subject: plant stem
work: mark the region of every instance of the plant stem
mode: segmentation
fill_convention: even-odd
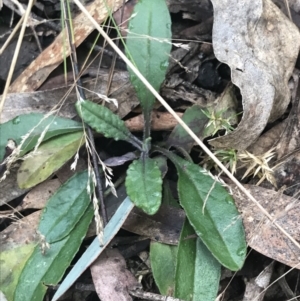
[[[149,108],[145,108],[143,109],[144,119],[144,124],[145,122],[144,129],[144,142],[150,137],[151,129],[151,109]]]

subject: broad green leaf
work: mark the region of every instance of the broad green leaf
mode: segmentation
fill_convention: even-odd
[[[107,108],[103,106],[97,104],[90,101],[84,100],[86,101],[76,102],[76,109],[79,115],[84,121],[86,123],[93,129],[97,132],[102,134],[108,138],[112,138],[115,140],[124,140],[128,142],[132,143],[133,137],[132,135],[125,125],[124,121],[122,120],[115,114]]]
[[[73,157],[73,156],[83,144],[85,141],[84,137],[83,132],[76,132],[74,133],[64,134],[47,141],[40,145],[36,152],[26,158],[21,165],[18,171],[17,180],[19,187],[23,189],[32,187],[42,182],[52,175],[56,171],[64,164]]]
[[[30,114],[21,115],[7,122],[0,125],[0,161],[2,160],[8,140],[11,139],[15,141],[18,146],[21,143],[22,137],[29,133],[34,127],[34,129],[30,135],[23,144],[22,149],[20,155],[23,155],[34,148],[39,138],[49,124],[49,127],[43,139],[45,141],[55,136],[76,131],[82,131],[82,124],[78,122],[68,119],[52,116],[49,117],[44,120],[45,115],[37,113],[32,113]]]
[[[202,111],[202,109],[197,105],[188,108],[185,112],[182,117],[183,120],[198,137],[202,137],[207,123],[209,119]],[[175,146],[182,148],[187,151],[190,151],[191,147],[193,146],[194,140],[179,123],[173,130],[168,138],[166,143],[168,147]]]
[[[86,234],[89,225],[93,216],[93,210],[91,205],[89,207],[80,220],[74,229],[70,232],[68,236],[61,240],[54,243],[50,244],[50,249],[47,250],[45,254],[42,254],[39,246],[37,246],[25,265],[17,284],[13,301],[42,301],[47,289],[47,285],[57,285],[71,261],[77,252],[82,241]]]
[[[139,208],[143,210],[147,214],[151,215],[155,214],[158,210],[161,204],[162,194],[162,180],[161,173],[157,164],[153,159],[149,158],[142,158],[133,162],[132,162],[127,171],[126,182],[125,181],[126,189],[127,193],[132,202]]]
[[[177,251],[178,247],[164,244],[157,242],[152,241],[150,247],[150,254],[151,266],[156,285],[157,285],[161,294],[169,296],[174,296],[175,282],[175,273],[176,259]]]
[[[22,245],[12,249],[5,250],[0,252],[0,264],[1,268],[0,277],[0,291],[2,291],[6,297],[7,301],[13,301],[13,298],[15,290],[19,277],[26,262],[31,255],[35,248],[37,243],[32,243]]]
[[[52,301],[58,300],[72,285],[87,268],[95,261],[110,242],[122,226],[131,211],[134,206],[128,197],[126,197],[121,204],[108,223],[104,228],[103,239],[103,245],[100,245],[99,239],[97,236],[81,257],[76,263],[72,269],[60,285],[58,289],[52,299]]]
[[[180,238],[177,255],[176,273],[175,280],[175,297],[189,301],[196,301],[201,300],[210,301],[214,301],[216,298],[219,286],[221,267],[220,263],[215,259],[211,253],[203,243],[196,235],[194,230],[187,220],[186,220],[183,227]]]
[[[82,171],[84,172],[77,173],[61,186],[57,192],[51,196],[44,209],[43,212],[38,229],[41,234],[45,236],[45,238],[48,243],[53,243],[62,239],[69,235],[83,215],[90,203],[90,197],[88,194],[87,187],[89,186],[88,171]]]
[[[175,155],[170,155],[170,158],[176,166],[179,178],[178,183],[178,189],[180,202],[185,211],[190,222],[199,236],[208,248],[221,264],[231,270],[235,271],[240,269],[244,262],[246,254],[246,242],[242,219],[237,210],[232,197],[222,185],[208,174],[208,172],[197,165],[186,161]]]
[[[67,237],[74,229],[82,217],[85,213],[90,202],[87,192],[88,177],[87,172],[82,172],[75,175],[67,182],[61,186],[57,192],[48,201],[40,220],[39,227],[36,225],[35,229],[44,236],[46,241],[51,244]],[[33,239],[30,240],[31,236],[27,234],[27,243],[22,245],[14,245],[23,243],[15,240],[9,236],[7,240],[3,240],[0,249],[0,260],[1,264],[0,283],[0,290],[4,292],[9,301],[13,301],[13,298],[19,278],[27,261],[35,249],[37,242]],[[18,238],[23,237],[23,227],[18,233]],[[32,217],[31,221],[35,220]]]
[[[126,44],[127,55],[133,62],[139,70],[154,88],[158,91],[165,77],[168,65],[170,50],[171,52],[171,21],[169,12],[165,0],[144,0],[138,2],[134,8],[133,16],[129,22],[129,31],[127,35]],[[144,85],[131,70],[129,70],[131,81],[137,93],[140,102],[144,110],[150,112],[155,101],[155,97],[153,95]]]

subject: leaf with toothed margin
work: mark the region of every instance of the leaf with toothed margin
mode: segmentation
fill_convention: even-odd
[[[107,108],[87,100],[83,101],[77,101],[75,106],[78,114],[84,121],[88,125],[97,132],[102,134],[108,138],[112,138],[115,140],[124,140],[131,143],[132,139],[132,135],[125,125],[124,121],[122,120],[115,114]]]
[[[132,202],[139,208],[143,210],[147,214],[151,215],[155,214],[158,210],[161,204],[162,196],[162,179],[161,172],[157,164],[154,159],[148,158],[141,158],[141,159],[134,161],[129,167],[127,171],[126,182],[125,181],[126,189],[127,193]]]

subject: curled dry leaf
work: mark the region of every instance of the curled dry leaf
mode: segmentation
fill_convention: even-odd
[[[268,121],[274,121],[283,114],[290,100],[290,93],[288,85],[288,80],[292,73],[300,47],[300,35],[297,28],[270,0],[240,1],[226,0],[212,0],[214,11],[213,42],[215,55],[220,61],[230,65],[232,76],[232,82],[240,88],[243,99],[244,114],[242,120],[235,131],[226,136],[214,139],[210,143],[214,146],[220,148],[232,148],[243,150],[256,140],[265,127]]]

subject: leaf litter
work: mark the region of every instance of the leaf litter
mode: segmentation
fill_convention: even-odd
[[[289,92],[287,89],[287,81],[292,69],[294,68],[293,64],[295,60],[295,52],[297,55],[300,46],[292,43],[298,43],[298,33],[294,29],[293,24],[291,28],[290,22],[277,11],[275,7],[273,7],[271,3],[267,2],[266,1],[267,5],[263,9],[271,8],[272,13],[276,16],[276,21],[280,20],[278,27],[282,26],[282,27],[290,29],[289,34],[285,34],[288,38],[293,37],[293,41],[289,45],[293,45],[294,49],[292,52],[291,56],[285,55],[286,48],[283,51],[281,47],[279,52],[285,53],[279,60],[275,60],[274,66],[275,65],[274,69],[278,69],[279,76],[268,71],[264,71],[264,77],[268,80],[259,80],[262,78],[257,77],[256,80],[260,85],[255,94],[260,96],[262,94],[258,92],[264,89],[265,93],[259,100],[260,101],[256,107],[259,109],[262,102],[264,101],[267,103],[263,106],[267,109],[261,110],[268,115],[261,116],[261,120],[267,116],[268,116],[263,122],[259,121],[259,129],[254,129],[253,133],[249,136],[247,131],[242,132],[238,137],[231,140],[232,142],[226,142],[226,135],[222,138],[218,138],[211,142],[213,143],[221,143],[223,148],[228,143],[232,146],[233,145],[238,149],[245,149],[256,140],[259,135],[263,130],[268,120],[271,121],[281,116],[286,107],[289,100]],[[289,243],[287,239],[283,237],[276,229],[274,226],[270,225],[270,222],[265,221],[262,214],[256,211],[254,207],[250,210],[250,213],[245,212],[245,208],[251,207],[249,202],[247,202],[239,207],[240,212],[242,207],[243,218],[246,229],[247,238],[248,242],[252,248],[257,249],[261,253],[292,266],[295,263],[296,257],[290,256],[291,252],[296,254],[297,250],[293,249],[293,245]],[[240,87],[243,98],[244,112],[243,118],[241,122],[236,131],[239,131],[241,127],[245,122],[249,128],[253,129],[253,124],[256,124],[257,120],[253,117],[258,117],[259,114],[254,114],[255,116],[249,116],[253,119],[247,117],[252,114],[246,111],[254,110],[255,105],[249,103],[248,101],[251,97],[247,93],[247,86],[256,86],[248,82],[239,85],[238,82],[235,82],[234,75],[235,70],[238,75],[240,70],[233,69],[239,67],[239,64],[231,66],[229,62],[228,63],[232,70],[232,79],[236,85]],[[284,216],[281,214],[275,214],[276,221],[288,227],[289,231],[291,228],[293,236],[297,239],[298,237],[297,231],[293,229],[295,223],[297,226],[297,218],[295,217],[297,212],[297,206],[292,207],[287,209],[289,210],[284,211]],[[253,225],[246,225],[245,219],[252,220],[250,219],[255,215],[256,221],[260,220],[262,225],[261,233],[262,231],[261,237],[263,237],[263,241],[260,246],[258,241],[254,240],[254,242],[249,243],[249,235],[251,236],[254,230],[249,230]],[[252,61],[252,57],[247,56],[247,51],[245,55],[241,50],[239,52],[243,60],[246,56],[248,59],[243,61],[243,68],[247,71],[249,66],[267,65],[266,61],[268,61],[266,57],[260,58],[259,65],[256,60]],[[277,200],[279,196],[275,194],[273,195],[270,191],[262,190],[257,193],[257,199],[261,199],[264,191],[269,199],[271,194],[273,199]],[[278,30],[277,25],[274,27],[274,23],[270,22],[269,24],[267,21],[267,32],[272,32],[275,36],[274,32]],[[279,212],[284,206],[284,208],[288,207],[288,202],[295,204],[292,199],[288,198],[286,202],[281,203],[281,201],[277,201],[280,203],[279,208]],[[264,201],[264,206],[270,212],[274,211],[274,206],[272,203],[270,206],[270,201]],[[285,258],[281,258],[278,254],[282,253],[282,250],[288,250],[287,254],[291,257],[291,261]],[[265,251],[273,248],[273,244],[279,243],[277,241],[285,242],[277,245],[282,247],[275,249],[272,254]],[[221,62],[222,60],[217,54],[218,43],[214,41],[214,50],[217,57]],[[170,6],[175,12],[178,7],[180,11],[180,4],[175,5],[175,0]],[[155,240],[158,236],[154,234],[148,234],[145,226],[146,231],[142,234],[149,236]],[[142,227],[143,219],[144,218],[140,218],[136,224],[136,228]],[[162,230],[163,235],[159,236],[164,238],[161,240],[167,242],[168,240],[165,235],[167,230]],[[254,6],[254,8],[257,4],[258,10],[262,8],[261,2],[257,1]],[[250,36],[249,40],[253,42],[257,41],[257,37]],[[270,15],[263,11],[263,17],[267,20]],[[259,18],[256,17],[256,25],[256,29],[259,28]],[[256,188],[249,188],[254,195],[256,195]],[[154,222],[155,226],[159,226],[159,224],[163,221],[159,219],[159,222]],[[189,17],[193,19],[200,17],[190,14]],[[274,241],[268,238],[273,235],[277,237]],[[234,18],[231,15],[231,20],[239,19],[242,16],[238,15],[238,17]],[[215,22],[217,22],[217,11],[215,8]],[[270,49],[278,49],[271,44]],[[252,70],[251,69],[249,74],[257,74]],[[257,49],[261,49],[261,47],[256,45],[254,48]],[[278,104],[279,100],[277,99],[285,100]],[[264,36],[265,31],[262,35],[260,32],[260,37]],[[212,3],[216,6],[216,0]],[[265,87],[261,85],[264,81]],[[270,89],[270,85],[267,85],[271,83],[272,89]],[[285,142],[283,140],[282,144],[285,146]],[[273,64],[273,62],[270,55],[270,60]],[[255,144],[253,144],[254,149],[256,149]],[[285,63],[287,59],[288,58],[289,62]],[[281,60],[279,65],[276,63]],[[228,135],[235,135],[235,131],[234,133]],[[271,95],[274,97],[267,97]],[[236,201],[238,204],[239,202],[237,199]],[[285,220],[289,219],[291,222]],[[270,247],[270,240],[272,245]],[[236,3],[235,6],[239,6]],[[283,22],[281,18],[284,18]],[[240,28],[244,28],[242,25]],[[264,234],[265,231],[268,234]],[[262,253],[264,249],[265,253]],[[131,111],[129,109],[127,112]],[[172,239],[174,242],[174,237]],[[169,243],[171,240],[169,238]],[[255,73],[251,73],[252,71]],[[244,142],[242,141],[244,138]],[[218,146],[218,144],[214,145]],[[292,169],[292,173],[294,172]]]

